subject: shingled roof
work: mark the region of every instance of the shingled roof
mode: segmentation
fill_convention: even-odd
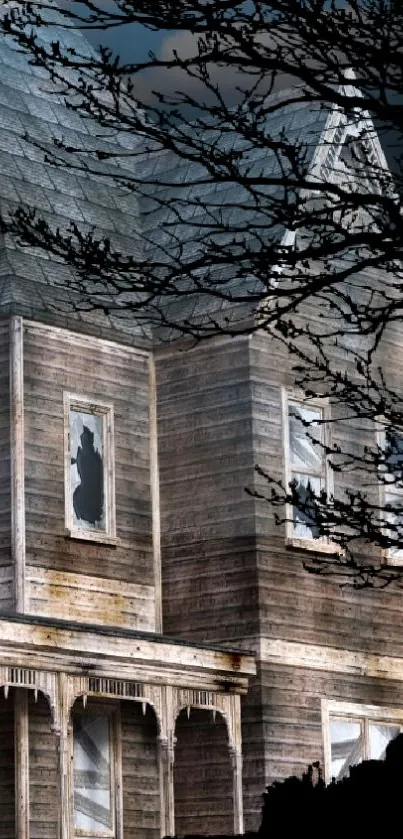
[[[142,180],[151,183],[141,199],[104,177],[97,178],[81,172],[56,167],[45,161],[44,153],[26,139],[26,135],[44,144],[60,138],[79,149],[92,149],[100,128],[68,107],[42,68],[35,67],[8,37],[0,36],[0,207],[2,213],[22,203],[38,210],[44,218],[66,230],[72,221],[86,232],[93,228],[124,253],[164,259],[171,249],[173,255],[178,239],[194,254],[195,243],[202,241],[200,230],[209,213],[227,214],[232,226],[248,224],[251,232],[267,217],[267,205],[275,187],[268,187],[262,193],[262,209],[256,206],[245,209],[245,196],[238,184],[218,184],[212,179],[199,186],[201,167],[197,162],[189,163],[169,152],[151,153],[135,164]],[[67,264],[38,249],[18,246],[9,236],[0,241],[0,314],[16,313],[96,334],[116,334],[122,341],[139,342],[145,337],[144,325],[136,323],[134,316],[123,320],[97,311],[83,311],[79,295],[72,288],[74,270]],[[309,155],[314,153],[328,114],[324,111],[296,103],[280,108],[270,119],[270,134],[272,138],[284,133],[290,141],[303,139]],[[172,321],[201,315],[222,305],[215,297],[180,297],[171,302],[168,316]],[[60,40],[63,49],[71,48],[83,54],[92,50],[80,32],[59,27],[55,11],[55,25],[43,28],[40,36],[49,41]],[[277,159],[266,147],[244,148],[244,165],[252,167],[255,173],[276,174]],[[97,136],[96,147],[115,148],[119,141]],[[284,228],[273,219],[273,228],[281,239]],[[228,135],[226,142],[234,144],[242,141]],[[226,280],[231,283],[231,269],[229,265]],[[203,206],[197,206],[197,199],[202,196]],[[192,195],[191,207],[186,201]],[[233,282],[248,282],[239,278]]]
[[[124,253],[141,253],[140,214],[136,196],[102,176],[96,177],[68,169],[53,166],[46,162],[44,152],[26,139],[26,135],[45,146],[62,139],[73,147],[84,150],[91,148],[115,149],[115,143],[99,135],[99,126],[69,109],[44,70],[29,63],[28,55],[22,52],[8,36],[0,35],[0,206],[2,214],[22,204],[31,208],[37,208],[42,217],[65,232],[73,221],[85,232],[95,228],[99,235],[110,239],[113,245]],[[19,247],[8,234],[0,240],[0,315],[20,314],[96,334],[119,332],[123,340],[137,341],[144,337],[144,327],[135,323],[133,318],[126,320],[117,319],[99,312],[82,310],[78,293],[74,290],[74,269],[38,248]],[[41,29],[41,38],[60,41],[64,49],[72,48],[84,55],[92,50],[80,33],[54,25]]]

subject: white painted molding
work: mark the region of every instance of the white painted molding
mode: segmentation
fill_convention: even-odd
[[[14,667],[31,668],[34,662],[35,668],[53,671],[62,671],[66,674],[85,672],[87,676],[114,678],[119,674],[119,678],[137,681],[146,681],[156,685],[169,684],[177,687],[198,688],[226,693],[246,693],[249,677],[257,674],[253,655],[246,653],[233,653],[229,650],[210,649],[180,642],[160,641],[154,640],[151,633],[144,636],[111,632],[101,632],[91,628],[75,626],[54,626],[47,624],[24,623],[0,617],[0,664]]]
[[[53,339],[58,341],[62,339],[64,343],[85,348],[106,348],[113,354],[123,356],[147,358],[151,353],[147,350],[143,350],[130,345],[122,344],[95,336],[93,336],[63,328],[24,319],[24,327],[26,331],[40,337],[42,335],[49,339]]]
[[[26,610],[25,593],[25,499],[24,434],[24,396],[23,363],[23,322],[21,317],[12,317],[10,321],[10,460],[11,482],[11,534],[12,556],[14,571],[14,598],[16,611],[23,614]]]
[[[337,139],[337,143],[341,147],[347,135],[353,135],[359,137],[365,137],[376,157],[378,167],[386,173],[391,173],[370,113],[362,108],[354,108],[357,119],[352,127],[349,123],[347,115],[338,106],[334,106],[329,113],[320,139],[314,154],[310,168],[310,177],[317,178],[318,182],[323,182],[322,167],[326,165],[327,158],[333,148],[336,132],[342,130],[342,134]],[[354,72],[347,70],[345,74],[346,82],[338,88],[345,96],[353,98],[362,97],[362,93],[354,84]]]
[[[163,633],[162,607],[161,553],[160,499],[159,482],[158,451],[157,403],[155,361],[150,355],[149,364],[149,414],[150,462],[150,481],[152,516],[152,528],[154,571],[155,601],[155,632]]]
[[[403,681],[403,658],[395,657],[373,653],[297,642],[266,638],[261,640],[260,647],[260,660],[265,663],[308,668],[315,670],[322,670],[331,673],[339,673],[356,675],[380,679]]]

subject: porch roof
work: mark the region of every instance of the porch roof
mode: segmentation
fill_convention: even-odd
[[[195,687],[218,691],[246,692],[249,678],[256,674],[255,658],[252,652],[216,644],[195,643],[148,632],[95,625],[28,615],[3,615],[0,619],[0,664],[28,668],[40,668],[53,671],[62,671],[109,678],[117,678],[188,687]]]

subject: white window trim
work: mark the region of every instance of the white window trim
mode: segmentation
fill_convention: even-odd
[[[331,719],[337,717],[346,721],[350,721],[355,722],[364,720],[367,724],[370,722],[382,722],[392,724],[401,725],[403,730],[403,708],[397,709],[381,706],[344,702],[322,698],[321,703],[322,730],[323,742],[324,766],[324,777],[325,783],[330,783],[332,779],[331,774],[331,749],[330,726]],[[364,729],[364,748],[368,748],[367,744]]]
[[[289,444],[289,401],[304,403],[309,407],[320,408],[323,412],[324,420],[330,420],[331,414],[329,398],[308,398],[304,392],[297,389],[282,387],[282,422],[284,457],[284,473],[287,490],[291,479],[291,462]],[[286,504],[285,511],[286,520],[285,525],[285,542],[287,546],[309,551],[328,553],[341,553],[341,549],[327,537],[316,539],[298,537],[293,534],[293,512],[291,504]],[[328,458],[326,456],[324,473],[327,495],[333,495],[333,473],[330,467]],[[323,427],[327,446],[331,444],[331,426],[325,423]]]
[[[92,700],[90,707],[75,707],[72,711],[72,715],[98,714],[108,716],[110,721],[111,782],[111,800],[113,804],[113,832],[104,831],[100,832],[76,829],[74,821],[74,738],[73,725],[70,726],[70,755],[71,777],[70,786],[73,798],[71,835],[76,839],[123,839],[123,811],[122,788],[122,751],[120,705],[116,703],[104,703]]]
[[[64,473],[65,495],[65,532],[71,538],[100,543],[116,544],[115,485],[114,440],[114,422],[113,405],[109,403],[102,403],[81,395],[64,392]],[[73,521],[71,493],[71,459],[70,436],[70,422],[69,415],[71,410],[104,416],[103,431],[104,477],[105,529],[101,530],[94,528],[89,529],[81,528]]]

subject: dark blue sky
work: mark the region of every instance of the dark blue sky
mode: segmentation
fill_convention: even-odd
[[[119,54],[123,63],[136,61],[140,61],[147,58],[150,49],[158,53],[160,47],[164,40],[164,35],[160,32],[151,32],[144,27],[136,25],[128,25],[118,27],[102,32],[87,31],[85,36],[96,46],[103,44],[109,46],[115,54]]]
[[[120,55],[122,63],[145,60],[150,50],[158,53],[165,39],[169,33],[153,32],[144,27],[133,25],[121,25],[114,28],[101,31],[88,29],[84,30],[87,38],[97,48],[101,43],[110,47],[114,53]],[[82,3],[69,0],[59,0],[59,5],[75,10],[82,14],[86,11]],[[113,9],[114,3],[105,0],[105,4]]]

